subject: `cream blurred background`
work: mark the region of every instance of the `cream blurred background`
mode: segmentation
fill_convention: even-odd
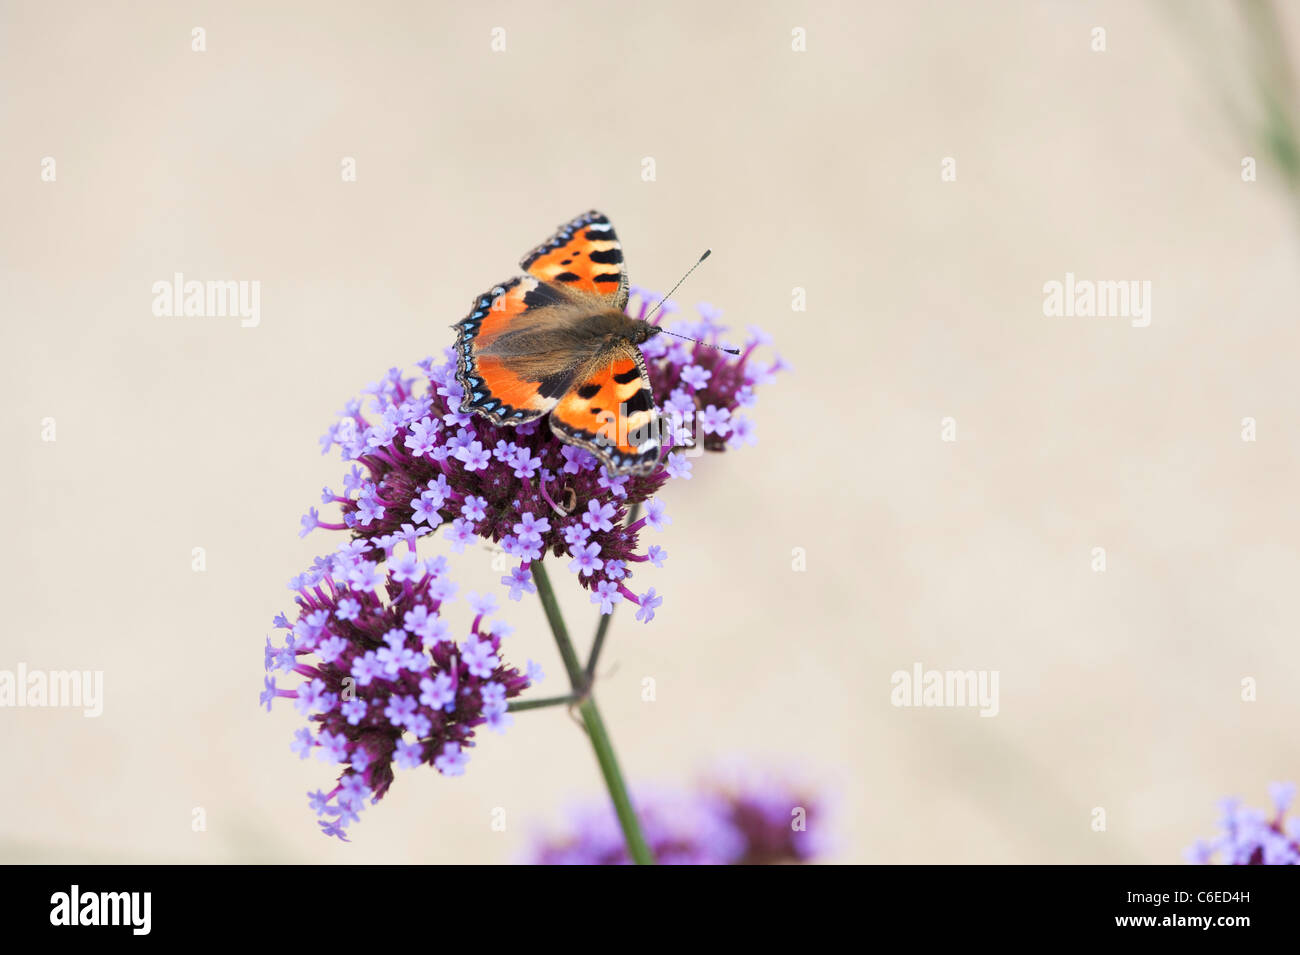
[[[729,324],[764,326],[795,370],[759,392],[758,446],[700,462],[694,480],[668,487],[667,567],[638,573],[667,597],[651,627],[616,616],[597,694],[629,779],[673,785],[738,752],[760,767],[790,767],[840,797],[834,862],[1175,862],[1192,839],[1213,834],[1216,798],[1235,791],[1262,806],[1268,780],[1300,777],[1299,515],[1298,227],[1280,170],[1223,105],[1224,91],[1245,88],[1238,18],[1228,4],[1038,3],[829,4],[393,3],[64,3],[0,2],[0,184],[7,523],[0,667],[104,670],[103,717],[56,709],[0,710],[0,859],[10,862],[508,862],[574,798],[600,798],[600,775],[581,732],[560,709],[522,713],[504,737],[484,731],[464,778],[405,772],[344,845],[318,835],[304,794],[332,780],[331,768],[289,752],[298,714],[256,707],[271,616],[292,606],[285,583],[338,535],[296,536],[299,516],[344,469],[315,444],[339,407],[387,368],[438,352],[471,302],[564,220],[594,205],[616,222],[634,284],[665,290],[706,246],[715,254],[676,297],[723,306]],[[890,706],[890,674],[914,665],[1000,671],[1000,714]],[[1153,282],[1153,321],[1043,317],[1043,285],[1066,274]],[[187,278],[261,281],[261,322],[153,316],[151,284],[180,270]],[[507,605],[510,660],[538,659],[549,673],[536,695],[564,692],[563,670],[535,601]],[[499,578],[481,550],[453,560],[463,593]],[[584,646],[595,610],[561,573],[564,610]],[[1258,157],[1259,182],[1241,181],[1245,155]],[[1244,416],[1258,419],[1258,442],[1240,440]],[[356,157],[357,182],[340,181],[343,156]],[[1258,680],[1258,701],[1241,702],[1242,678]],[[942,157],[956,158],[957,181],[940,181]],[[191,571],[191,548],[206,548],[207,572]],[[644,676],[657,680],[657,702],[640,701]],[[1089,49],[1094,26],[1107,29],[1107,51]],[[506,29],[506,52],[491,52],[491,28]],[[191,52],[192,28],[206,29],[206,53]],[[793,287],[806,288],[807,312],[791,311]],[[57,160],[57,182],[40,181],[45,156]],[[794,547],[807,550],[807,572],[791,572]],[[642,157],[655,158],[657,181],[641,181]],[[1107,831],[1091,831],[1092,808],[1106,809]],[[507,809],[507,831],[490,829],[493,808]],[[1107,551],[1107,572],[1090,570],[1095,546]],[[806,29],[807,52],[791,51],[793,28]],[[1294,7],[1284,35],[1300,42]],[[959,440],[939,440],[949,415]]]

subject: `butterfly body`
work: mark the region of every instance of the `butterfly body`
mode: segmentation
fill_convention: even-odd
[[[658,419],[639,345],[659,332],[659,326],[625,315],[628,289],[620,245],[606,217],[594,211],[574,219],[520,262],[528,274],[506,281],[476,298],[470,314],[457,325],[457,378],[465,392],[460,411],[480,414],[498,425],[516,426],[550,414],[550,428],[562,441],[592,451],[612,473],[650,474],[659,464]]]

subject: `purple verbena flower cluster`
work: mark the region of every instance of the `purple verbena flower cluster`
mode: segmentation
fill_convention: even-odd
[[[423,529],[440,529],[455,553],[481,537],[520,562],[502,581],[514,601],[534,591],[528,566],[549,552],[563,558],[604,615],[624,600],[638,606],[637,619],[649,623],[663,599],[651,588],[638,595],[630,587],[633,565],[648,562],[660,567],[667,553],[658,545],[639,552],[639,532],[647,525],[659,531],[671,521],[655,494],[669,478],[690,478],[694,453],[754,443],[753,425],[741,410],[755,403],[754,389],[786,366],[779,358],[762,366],[752,356],[771,340],[752,326],[740,356],[659,334],[643,346],[652,388],[668,426],[664,444],[669,451],[657,470],[646,476],[608,474],[591,452],[561,442],[542,419],[515,427],[495,426],[481,416],[460,413],[463,394],[450,348],[439,365],[429,358],[419,364],[424,379],[405,378],[397,368],[364,390],[370,406],[363,409],[363,398],[351,401],[321,440],[323,453],[337,446],[345,460],[354,462],[339,493],[324,488],[321,502],[340,506],[342,520],[326,524],[315,507],[302,518],[302,535],[318,527],[351,531],[357,538],[386,539],[407,525]],[[676,322],[671,329],[714,345],[723,343],[718,309],[700,303],[698,321]],[[644,317],[655,297],[636,288],[628,314]],[[644,503],[644,516],[627,525],[630,508]],[[677,310],[669,301],[663,312]]]
[[[448,577],[445,557],[422,560],[416,554],[417,529],[409,525],[378,548],[368,540],[347,542],[289,584],[297,593],[298,614],[292,625],[282,613],[275,626],[288,632],[281,647],[267,639],[265,654],[266,680],[261,702],[269,711],[276,697],[290,698],[313,727],[298,729],[291,747],[305,760],[313,753],[322,761],[346,766],[333,789],[308,794],[324,833],[348,841],[345,830],[369,801],[378,802],[394,780],[393,763],[405,770],[429,763],[446,776],[463,774],[476,727],[485,723],[500,731],[511,721],[506,702],[527,688],[536,671],[524,676],[501,660],[500,643],[508,628],[486,618],[496,610],[494,598],[466,595],[475,616],[466,639],[456,641],[440,611],[458,588]],[[280,689],[277,674],[302,677],[293,689]]]
[[[467,597],[476,615],[467,638],[457,643],[439,610],[454,593],[445,558],[420,559],[416,541],[440,529],[455,554],[482,538],[519,561],[501,581],[513,601],[536,591],[529,566],[548,552],[562,557],[604,615],[624,600],[637,605],[636,619],[649,623],[663,599],[651,588],[639,595],[629,588],[632,566],[646,561],[660,567],[667,554],[657,544],[638,551],[639,532],[647,525],[659,531],[670,522],[655,494],[670,477],[690,479],[693,454],[754,442],[752,426],[741,410],[754,403],[754,388],[785,367],[780,359],[759,366],[752,353],[770,340],[753,328],[739,357],[708,347],[656,335],[643,349],[652,385],[670,430],[660,438],[670,451],[657,470],[646,476],[608,474],[590,452],[560,442],[542,420],[511,428],[459,411],[463,397],[451,348],[437,365],[431,358],[419,363],[422,376],[407,378],[396,367],[347,405],[321,441],[323,454],[337,446],[351,466],[339,492],[325,487],[320,500],[341,510],[339,521],[324,521],[315,506],[302,518],[302,537],[316,528],[349,532],[349,540],[289,584],[297,595],[298,619],[276,618],[276,626],[289,631],[282,647],[267,641],[264,704],[269,708],[276,697],[288,697],[316,727],[298,730],[294,751],[346,766],[333,790],[308,795],[324,833],[346,840],[346,830],[366,804],[382,797],[393,781],[393,769],[430,764],[447,776],[462,773],[478,725],[502,729],[510,722],[506,702],[542,676],[530,662],[527,677],[501,660],[500,643],[509,628],[484,620],[497,609],[491,595]],[[717,345],[723,332],[716,309],[701,303],[698,322],[677,323],[672,330]],[[655,297],[636,289],[630,313],[644,316]],[[303,677],[294,689],[279,689],[275,673]],[[628,524],[628,512],[640,504],[645,516]]]
[[[1300,865],[1300,817],[1285,818],[1298,788],[1294,783],[1274,782],[1269,787],[1274,812],[1243,807],[1239,798],[1231,797],[1220,801],[1220,834],[1211,841],[1199,840],[1185,851],[1185,859],[1194,864],[1212,864],[1216,858],[1225,865]]]
[[[711,780],[691,791],[638,788],[634,800],[644,834],[658,864],[686,865],[765,865],[811,862],[829,851],[829,801],[769,775],[747,774],[745,781],[722,784]],[[566,835],[537,838],[522,861],[526,864],[551,865],[610,865],[631,864],[622,831],[609,802],[574,807]]]

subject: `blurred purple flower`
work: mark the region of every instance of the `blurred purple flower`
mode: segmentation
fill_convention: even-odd
[[[1199,840],[1184,851],[1185,859],[1194,864],[1211,864],[1217,860],[1228,865],[1300,865],[1300,817],[1287,818],[1287,813],[1296,794],[1295,783],[1273,782],[1269,787],[1273,811],[1243,807],[1239,798],[1229,797],[1220,802],[1220,834],[1210,841]]]
[[[638,787],[633,799],[649,846],[660,864],[699,865],[763,865],[811,862],[828,853],[829,800],[772,775],[742,772],[728,782],[709,780],[689,791]],[[609,802],[578,806],[571,810],[567,833],[537,838],[521,862],[542,865],[618,865],[631,863],[622,832]]]

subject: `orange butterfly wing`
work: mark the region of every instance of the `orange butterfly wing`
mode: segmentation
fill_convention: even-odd
[[[602,213],[592,210],[561,226],[554,236],[524,257],[519,264],[525,271],[537,279],[606,298],[611,306],[620,310],[625,309],[628,298],[628,285],[621,246],[611,223]]]
[[[636,346],[624,342],[598,357],[550,412],[551,430],[566,443],[585,448],[597,456],[608,470],[616,473],[649,474],[658,467],[660,452],[660,419],[655,409],[643,357]]]
[[[572,373],[561,371],[539,381],[520,376],[505,358],[483,352],[515,325],[529,311],[563,304],[562,294],[532,277],[517,277],[497,286],[477,298],[469,315],[454,327],[458,333],[455,349],[457,360],[457,378],[465,392],[460,412],[480,412],[497,424],[515,425],[536,419],[553,408],[572,380]]]

